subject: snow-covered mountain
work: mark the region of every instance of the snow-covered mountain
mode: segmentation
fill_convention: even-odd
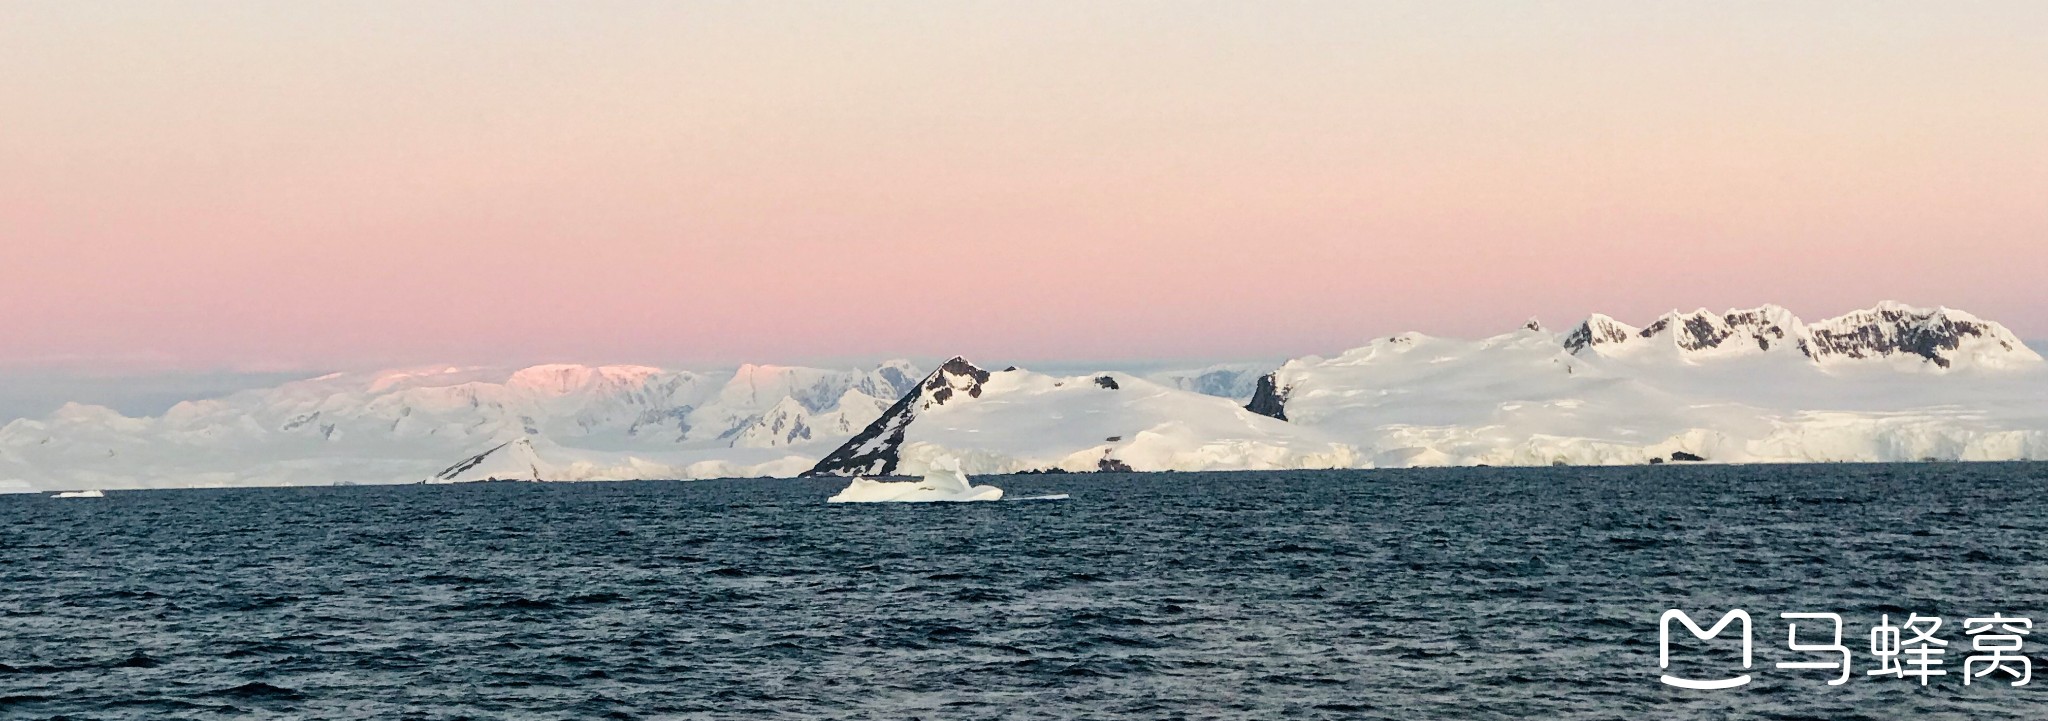
[[[249,485],[509,478],[573,479],[792,475],[880,415],[887,402],[908,392],[921,372],[906,361],[890,361],[868,370],[749,365],[722,374],[638,366],[543,365],[516,370],[446,367],[327,376],[219,398],[181,403],[158,417],[131,418],[101,407],[71,404],[40,420],[21,419],[0,427],[0,487],[45,488]]]
[[[959,357],[942,365],[866,429],[812,467],[805,475],[922,474],[938,457],[958,458],[969,473],[1000,473],[1033,470],[1097,471],[1104,470],[1163,471],[1350,467],[1358,464],[1353,450],[1317,432],[1251,413],[1228,399],[1178,389],[1120,372],[1060,377],[1013,368],[996,372],[986,371]]]
[[[1251,363],[1229,363],[1212,365],[1196,369],[1159,371],[1145,374],[1147,379],[1167,386],[1198,393],[1246,402],[1253,396],[1260,379],[1273,368],[1273,364]]]

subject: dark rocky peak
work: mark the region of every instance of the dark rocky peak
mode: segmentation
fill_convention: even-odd
[[[1669,333],[1678,347],[1685,350],[1694,350],[1717,347],[1731,335],[1725,324],[1719,323],[1717,318],[1702,309],[1688,315],[1681,315],[1675,312],[1662,317],[1642,329],[1638,334],[1640,338],[1650,339]]]
[[[900,461],[900,450],[907,429],[922,411],[947,403],[980,397],[991,374],[961,357],[954,357],[933,371],[873,422],[802,475],[807,476],[842,475],[888,475],[894,473]]]
[[[1252,399],[1245,407],[1247,411],[1283,421],[1287,420],[1285,406],[1288,389],[1279,387],[1277,377],[1277,371],[1260,377]]]
[[[935,405],[941,405],[952,399],[957,392],[969,397],[979,397],[982,392],[982,387],[989,379],[991,374],[961,357],[956,356],[928,375],[919,387],[928,398],[922,407],[928,408]]]
[[[1665,315],[1640,331],[1639,336],[1646,339],[1668,336],[1676,347],[1685,352],[1716,351],[1742,352],[1751,349],[1768,351],[1775,347],[1793,347],[1806,337],[1806,326],[1786,310],[1775,305],[1746,310],[1733,310],[1720,314],[1710,312],[1703,308],[1686,314],[1674,312]]]
[[[1822,362],[1844,359],[1864,359],[1903,355],[1915,356],[1942,368],[1951,368],[1966,350],[1974,350],[1981,356],[1986,353],[1995,358],[2037,361],[2041,358],[1998,323],[1983,320],[1964,312],[1945,308],[1923,309],[1888,301],[1871,309],[1858,311],[1812,324],[1810,338],[1803,348],[1809,357]]]
[[[1624,343],[1639,333],[1637,329],[1605,315],[1596,313],[1590,316],[1565,337],[1562,345],[1568,353],[1577,354],[1583,351],[1609,345]]]

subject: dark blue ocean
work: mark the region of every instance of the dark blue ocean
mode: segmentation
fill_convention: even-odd
[[[1018,496],[1067,492],[1070,500],[942,505],[825,506],[842,482],[773,480],[113,492],[99,500],[0,495],[0,719],[137,719],[1183,719],[1309,718],[2038,719],[2048,716],[2048,679],[2013,688],[2001,676],[1960,683],[1971,644],[1963,619],[2002,613],[2048,624],[2048,464],[1916,464],[1505,469],[976,477]],[[1869,626],[1912,613],[1943,617],[1947,676],[1918,681],[1870,675]],[[1679,690],[1659,683],[1659,615],[1676,607],[1707,623],[1738,607],[1755,619],[1753,667],[1742,669],[1734,633],[1703,642],[1678,629],[1671,673],[1703,677],[1751,673],[1750,685],[1722,691]],[[1776,669],[1775,662],[1826,659],[1789,650],[1781,612],[1840,612],[1855,678],[1829,687],[1830,671]],[[2048,627],[2024,646],[2034,669],[2048,675]]]

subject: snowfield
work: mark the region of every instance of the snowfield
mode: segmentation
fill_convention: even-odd
[[[1114,372],[1059,376],[1018,369],[987,371],[959,357],[926,374],[904,361],[843,370],[751,365],[721,374],[625,366],[552,365],[513,370],[437,367],[369,374],[339,374],[180,405],[157,417],[133,418],[100,407],[69,405],[44,418],[0,425],[0,491],[513,480],[579,480],[928,473],[939,458],[957,458],[964,472],[1235,470],[1417,466],[2048,459],[2048,363],[1999,325],[1957,310],[1888,304],[1809,324],[1780,307],[1666,314],[1639,327],[1597,314],[1561,334],[1536,325],[1476,341],[1404,333],[1331,356],[1293,359],[1268,372],[1239,365],[1137,375]]]

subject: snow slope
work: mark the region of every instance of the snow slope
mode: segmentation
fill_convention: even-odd
[[[135,419],[98,406],[69,405],[40,420],[16,420],[0,428],[0,490],[274,485],[476,480],[485,478],[562,480],[793,475],[882,413],[884,399],[906,393],[919,372],[906,362],[892,361],[868,370],[843,370],[749,365],[728,373],[672,371],[640,366],[545,365],[515,370],[443,367],[329,376],[175,406],[161,416]]]

